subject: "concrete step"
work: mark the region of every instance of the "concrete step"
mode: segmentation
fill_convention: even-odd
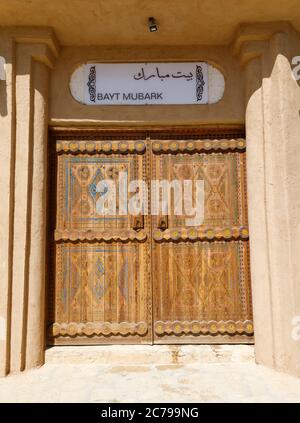
[[[45,358],[46,363],[85,364],[124,365],[159,364],[170,365],[204,363],[231,363],[254,362],[254,349],[253,345],[156,345],[152,346],[148,345],[113,345],[109,346],[57,346],[46,349]]]

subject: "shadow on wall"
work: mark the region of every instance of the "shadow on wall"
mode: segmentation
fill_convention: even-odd
[[[0,56],[0,115],[2,116],[6,116],[8,112],[7,109],[7,93],[6,78],[5,65],[5,61],[4,57]]]

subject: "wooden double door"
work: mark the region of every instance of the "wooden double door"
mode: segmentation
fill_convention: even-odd
[[[170,136],[163,140],[151,133],[146,136],[82,136],[52,136],[55,148],[50,205],[50,235],[48,339],[48,344],[74,344],[229,343],[252,342],[253,338],[245,168],[245,139],[239,138]],[[153,210],[153,197],[160,198],[163,191],[155,192],[153,181],[175,181],[204,181],[204,220],[199,224],[195,221],[192,226],[183,206],[182,214],[175,214],[175,194],[171,189],[169,211]],[[125,213],[118,197],[122,189],[127,191],[128,200],[139,191],[140,186],[128,194],[129,183],[136,180],[143,181],[147,188],[147,196],[143,197],[145,211],[135,214]],[[100,181],[114,181],[116,188],[115,211],[103,214],[99,211],[99,200],[105,193],[105,185]],[[127,176],[127,186],[120,182],[120,175]],[[195,203],[195,186],[191,195]]]

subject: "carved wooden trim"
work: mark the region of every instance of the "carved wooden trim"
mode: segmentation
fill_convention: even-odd
[[[56,142],[56,151],[59,153],[102,153],[106,154],[119,153],[144,153],[146,150],[146,143],[143,141],[128,141],[124,140],[120,141],[110,141],[84,140],[76,139],[70,141],[60,140]]]
[[[253,327],[253,322],[249,320],[243,321],[236,321],[231,320],[225,321],[216,321],[212,320],[210,321],[164,321],[159,321],[155,322],[154,330],[157,335],[173,335],[192,334],[196,335],[203,334],[224,334],[226,333],[232,335],[238,333],[240,334],[245,333],[248,335],[253,335],[254,332]]]
[[[139,127],[126,125],[118,126],[96,126],[90,127],[86,126],[76,127],[51,126],[49,129],[52,136],[56,139],[72,140],[73,139],[93,139],[101,136],[104,141],[111,137],[114,139],[138,139],[144,139],[148,136],[152,139],[172,139],[176,138],[185,139],[190,139],[196,137],[195,139],[220,139],[245,138],[245,126],[240,124],[225,125],[223,124],[206,125],[202,124],[200,125],[189,126],[175,125],[169,126],[155,125]]]
[[[246,147],[246,143],[245,139],[240,138],[236,139],[223,139],[213,140],[209,139],[203,140],[189,140],[181,141],[173,140],[153,141],[152,146],[152,150],[155,154],[176,153],[183,153],[181,152],[190,153],[200,152],[223,151],[229,150],[234,151],[236,150],[241,151],[245,151]]]
[[[174,229],[170,229],[163,231],[158,229],[154,231],[153,236],[154,240],[159,241],[175,241],[184,240],[190,241],[222,239],[245,239],[245,240],[249,238],[249,232],[248,227],[244,226],[240,227],[238,226],[234,227],[218,228],[204,227],[197,228],[185,228],[181,230]]]
[[[147,239],[147,233],[143,231],[136,231],[132,230],[126,231],[121,231],[119,230],[115,232],[105,231],[93,231],[89,230],[77,231],[59,230],[55,230],[55,241],[102,241],[106,242],[113,241],[143,241]]]
[[[145,322],[130,323],[130,322],[113,323],[107,322],[95,322],[79,323],[71,322],[69,323],[53,323],[49,328],[49,332],[50,336],[56,337],[61,336],[69,336],[73,337],[78,336],[97,336],[102,335],[106,336],[115,335],[135,335],[144,336],[148,331],[148,324]]]

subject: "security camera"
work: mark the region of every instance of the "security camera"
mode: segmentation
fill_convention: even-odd
[[[148,19],[148,23],[149,31],[152,32],[156,32],[158,30],[158,26],[156,21],[153,17],[149,17]]]

